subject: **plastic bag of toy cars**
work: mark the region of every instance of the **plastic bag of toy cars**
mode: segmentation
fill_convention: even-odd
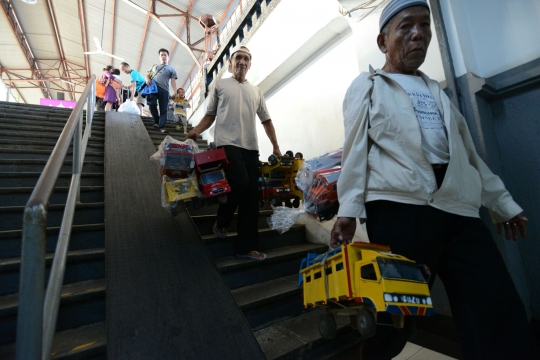
[[[275,207],[273,215],[267,220],[271,228],[277,230],[280,234],[287,231],[296,221],[302,214],[306,213],[312,217],[322,222],[333,218],[338,213],[339,205],[337,194],[337,183],[341,170],[341,164],[342,150],[340,149],[310,160],[305,161],[298,171],[295,179],[296,185],[303,193],[303,208],[299,210],[295,210],[285,207]]]
[[[200,152],[196,142],[190,139],[183,141],[179,141],[167,135],[160,145],[158,151],[149,158],[159,162],[159,174],[162,179],[161,196],[162,206],[169,210],[173,216],[185,210],[185,203],[189,201],[199,204],[199,199],[204,196],[200,191],[196,174],[194,171],[195,165],[194,155]]]

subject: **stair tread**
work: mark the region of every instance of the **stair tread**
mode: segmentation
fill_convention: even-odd
[[[267,359],[274,359],[284,357],[288,354],[287,358],[301,358],[301,350],[314,348],[324,342],[333,341],[331,340],[323,340],[319,332],[319,316],[325,313],[325,309],[321,308],[317,308],[295,317],[283,320],[268,327],[253,332]],[[337,316],[337,323],[338,332],[337,337],[346,332],[353,332],[352,328],[349,326],[350,322],[349,318],[344,316]]]
[[[105,229],[105,223],[98,223],[96,224],[74,224],[72,227],[72,233],[78,232],[97,231],[101,231]],[[6,230],[0,231],[0,240],[3,239],[14,238],[22,236],[22,229],[15,230]],[[46,232],[47,235],[55,234],[60,232],[60,226],[54,226],[52,227],[47,227]]]
[[[105,252],[104,248],[96,248],[94,249],[88,249],[80,250],[68,251],[67,256],[67,261],[82,261],[89,258],[103,257]],[[19,270],[21,261],[19,257],[12,258],[0,259],[0,272],[7,271]],[[52,263],[52,259],[54,258],[54,253],[47,253],[45,256],[46,265]]]
[[[267,303],[270,301],[274,301],[289,294],[295,294],[301,290],[297,288],[298,276],[296,274],[264,282],[232,290],[230,290],[240,308],[244,311],[262,303]]]
[[[90,295],[94,295],[105,292],[105,279],[95,279],[64,285],[62,286],[61,295],[62,301],[74,301],[78,298],[82,297],[86,298]],[[8,295],[0,296],[0,318],[17,314],[18,298],[18,294],[10,294]]]
[[[234,241],[234,239],[221,239],[217,237],[213,234],[206,234],[200,236],[206,243],[229,241]],[[265,227],[263,228],[259,228],[259,234],[263,236],[267,236],[273,234],[277,232],[277,230],[272,229],[269,227]],[[304,230],[305,226],[303,225],[294,225],[287,231],[291,232]],[[227,231],[228,238],[233,238],[231,237],[237,236],[237,231]]]
[[[107,339],[106,332],[106,322],[98,322],[91,324],[82,326],[77,328],[65,330],[55,333],[52,349],[51,360],[58,360],[71,357],[75,354],[79,355],[78,359],[84,358],[88,359],[92,357],[106,353],[106,343]],[[8,344],[6,345],[0,345],[0,358],[5,359],[15,359],[15,344]]]
[[[295,245],[272,249],[266,251],[267,258],[264,263],[268,263],[278,261],[289,256],[293,256],[310,251],[327,251],[327,246],[325,245],[305,243],[306,244]],[[229,271],[249,267],[259,263],[255,260],[243,259],[239,259],[235,256],[230,256],[217,259],[215,259],[215,262],[220,271]]]

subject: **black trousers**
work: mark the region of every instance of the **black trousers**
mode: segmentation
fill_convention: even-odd
[[[259,236],[258,229],[259,206],[258,195],[259,160],[258,151],[254,150],[248,150],[233,146],[228,145],[222,147],[225,151],[229,164],[224,170],[228,182],[231,187],[231,191],[228,195],[228,201],[224,204],[220,204],[217,215],[217,226],[220,228],[226,228],[230,226],[232,219],[237,208],[238,208],[237,231],[237,237],[236,250],[237,254],[245,254],[251,251],[257,250]]]
[[[400,254],[430,268],[432,274],[430,287],[437,273],[445,287],[450,304],[453,318],[462,348],[464,359],[478,360],[513,359],[535,359],[533,338],[529,332],[525,310],[499,251],[488,230],[480,219],[451,214],[432,207],[406,204],[388,201],[375,201],[366,203],[367,218],[367,231],[371,242],[389,245],[394,253]],[[365,354],[368,359],[389,359],[399,354],[407,341],[406,336],[398,330],[392,328],[379,326],[375,338],[365,344]]]
[[[159,130],[163,129],[165,125],[167,120],[167,116],[169,97],[169,91],[162,88],[158,86],[158,94],[147,95],[147,102],[149,106],[151,114],[154,120],[154,124],[158,124],[158,128]],[[157,106],[158,106],[157,102],[159,102],[159,114]]]

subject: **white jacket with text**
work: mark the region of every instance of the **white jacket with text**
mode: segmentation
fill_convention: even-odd
[[[447,130],[450,154],[450,159],[443,184],[438,190],[432,166],[424,156],[421,146],[421,133],[412,103],[407,93],[381,70],[373,70],[370,66],[370,72],[364,72],[353,81],[346,94],[343,105],[345,132],[341,173],[338,183],[338,194],[340,206],[338,216],[366,219],[365,202],[377,200],[386,200],[419,205],[429,205],[447,212],[468,217],[479,217],[479,209],[482,204],[491,211],[494,222],[504,222],[521,212],[521,208],[516,204],[498,176],[494,175],[477,153],[465,120],[436,82],[421,74],[437,103]]]

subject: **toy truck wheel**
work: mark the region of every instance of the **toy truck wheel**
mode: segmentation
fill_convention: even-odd
[[[217,148],[215,143],[214,142],[210,142],[208,148],[210,150],[216,150]]]
[[[293,201],[292,204],[294,208],[298,208],[300,205],[300,198],[297,196],[295,196]]]
[[[293,152],[291,150],[287,150],[289,151],[286,151],[285,155],[289,157],[294,157]]]
[[[297,152],[295,155],[295,158],[299,159],[303,159],[303,154],[301,152]]]
[[[202,198],[200,198],[196,197],[198,198],[193,198],[192,201],[193,208],[197,210],[203,207],[204,203],[204,199]]]
[[[371,337],[375,334],[376,328],[376,321],[374,316],[372,312],[366,309],[360,309],[357,314],[357,328],[360,334],[360,338],[363,340],[367,339]]]
[[[278,158],[274,155],[272,155],[274,154],[270,155],[268,159],[268,163],[272,166],[278,163]]]
[[[259,203],[259,207],[262,208],[264,207],[265,203],[263,200],[260,200]]]
[[[337,325],[334,316],[331,314],[323,314],[325,315],[321,315],[319,325],[319,331],[323,339],[334,339],[337,333]]]
[[[218,202],[222,204],[225,204],[227,201],[227,195],[225,194],[221,195],[220,194],[217,198]]]

